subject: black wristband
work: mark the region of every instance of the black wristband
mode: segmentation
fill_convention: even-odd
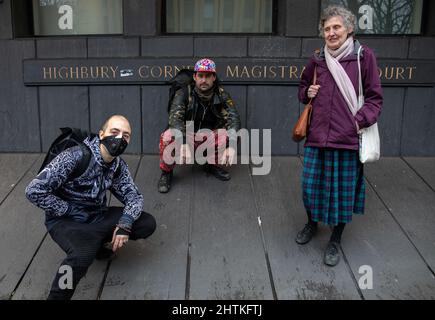
[[[129,236],[130,234],[131,233],[126,230],[118,227],[119,228],[116,233],[117,236],[121,235],[125,236]]]

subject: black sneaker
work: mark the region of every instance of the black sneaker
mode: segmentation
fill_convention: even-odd
[[[96,258],[98,260],[112,260],[115,255],[115,253],[104,245],[100,247],[101,248],[97,251]]]
[[[168,193],[171,187],[171,183],[173,175],[172,171],[170,172],[168,172],[162,171],[162,173],[158,183],[158,191],[161,193]]]
[[[333,241],[329,241],[329,242],[325,251],[324,256],[324,263],[329,266],[336,266],[338,263],[340,259],[340,244],[337,242]]]
[[[208,173],[211,174],[218,179],[222,181],[227,181],[231,179],[231,177],[229,173],[222,168],[218,166],[214,165],[207,164],[204,166],[204,170]]]
[[[312,225],[314,224],[307,223],[304,227],[297,235],[295,239],[296,242],[301,245],[308,243],[316,233],[317,231],[317,225]]]

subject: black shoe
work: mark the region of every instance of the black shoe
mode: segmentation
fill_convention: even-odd
[[[218,179],[222,181],[227,181],[231,179],[231,177],[229,173],[222,168],[218,166],[214,165],[207,164],[204,166],[204,170],[208,173],[211,174]]]
[[[336,266],[338,263],[340,259],[340,244],[337,242],[333,241],[329,241],[329,242],[325,251],[324,256],[324,263],[329,266]]]
[[[168,172],[162,171],[162,173],[158,183],[158,191],[161,193],[168,193],[171,187],[171,183],[173,174],[171,170],[171,172]]]
[[[115,252],[108,248],[104,245],[100,247],[101,248],[97,251],[96,258],[98,260],[110,260],[115,256]]]
[[[297,243],[302,245],[308,243],[316,233],[317,231],[317,225],[312,225],[314,224],[307,223],[303,229],[297,235],[295,239],[295,240]]]

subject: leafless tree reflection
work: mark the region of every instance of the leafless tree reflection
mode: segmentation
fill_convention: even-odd
[[[359,28],[358,32],[361,33],[388,34],[400,34],[413,33],[413,25],[421,21],[414,21],[416,4],[419,0],[329,0],[327,1],[322,1],[322,8],[332,4],[344,6],[348,8],[359,17],[365,13],[359,11],[364,5],[368,6],[372,9],[373,17],[372,29],[363,29]]]

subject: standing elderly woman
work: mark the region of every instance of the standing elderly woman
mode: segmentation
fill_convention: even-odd
[[[333,267],[339,262],[340,256],[339,250],[342,232],[346,224],[352,221],[352,214],[364,214],[365,189],[362,164],[359,160],[359,130],[370,126],[376,122],[380,113],[383,99],[376,59],[372,50],[360,44],[353,36],[355,28],[355,16],[345,8],[331,5],[323,11],[319,25],[319,30],[325,41],[325,45],[321,50],[317,50],[304,70],[299,88],[299,100],[305,104],[314,97],[311,121],[305,144],[302,184],[304,205],[308,216],[308,222],[295,239],[298,244],[307,244],[315,234],[319,221],[334,227],[324,254],[324,263]],[[357,57],[361,46],[360,57],[364,99],[364,104],[355,115],[351,111],[352,107],[357,109],[357,101],[359,82]],[[317,75],[316,85],[312,85],[315,71]]]

